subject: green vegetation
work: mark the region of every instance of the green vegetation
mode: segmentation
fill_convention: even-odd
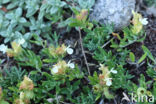
[[[133,11],[133,17],[132,22],[129,26],[125,28],[119,33],[114,32],[112,25],[102,26],[95,22],[89,21],[88,14],[94,4],[95,0],[0,0],[0,32],[1,40],[0,51],[2,52],[3,56],[0,61],[0,104],[75,104],[95,104],[104,100],[112,101],[118,94],[119,89],[122,97],[122,91],[130,95],[132,93],[136,95],[146,95],[150,97],[152,95],[156,97],[156,67],[155,69],[156,62],[155,58],[146,46],[142,45],[142,49],[143,53],[141,57],[137,57],[134,52],[127,47],[137,42],[142,43],[146,37],[144,30],[144,25],[148,25],[148,21],[140,14]],[[77,57],[83,56],[85,60],[81,60],[85,64],[75,61],[76,49],[75,45],[66,44],[62,38],[64,35],[68,35],[69,33],[71,37],[79,37],[80,39],[79,49],[82,50],[82,55],[76,56]],[[140,68],[146,61],[147,67],[146,72],[141,71]],[[92,63],[87,62],[87,54],[91,55]],[[134,67],[133,69],[129,69],[128,65]],[[150,80],[145,79],[149,76]],[[141,104],[147,104],[146,102]],[[69,36],[65,37],[70,38]]]

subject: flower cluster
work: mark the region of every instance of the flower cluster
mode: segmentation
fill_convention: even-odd
[[[0,101],[2,98],[2,88],[0,86]]]
[[[147,25],[148,23],[147,18],[143,18],[142,15],[136,12],[132,11],[133,17],[132,23],[133,23],[132,31],[134,34],[138,34],[143,28],[143,25]]]
[[[100,85],[112,86],[110,85],[112,85],[112,81],[111,74],[112,73],[116,74],[118,72],[116,70],[112,69],[109,71],[107,66],[106,68],[104,65],[100,64],[100,66],[99,70],[103,71],[101,72],[103,73],[99,75]]]
[[[4,52],[3,53],[3,54],[7,53],[7,56],[11,57],[15,57],[20,54],[21,54],[22,50],[21,44],[25,43],[24,42],[24,40],[21,40],[19,43],[15,42],[15,41],[11,43],[12,49],[9,48],[5,45],[4,44],[0,45],[0,51]]]
[[[26,76],[24,76],[24,80],[22,81],[20,85],[19,90],[23,90],[20,92],[20,96],[18,100],[17,98],[14,102],[14,104],[29,104],[30,103],[30,99],[32,99],[34,95],[33,91],[34,87],[33,81],[29,78]]]
[[[80,21],[86,21],[88,14],[88,10],[84,9],[82,9],[79,15],[78,13],[76,16],[76,19]]]
[[[99,74],[98,81],[98,83],[93,86],[93,89],[95,93],[100,94],[101,94],[101,93],[105,95],[107,99],[108,98],[109,100],[109,98],[113,98],[113,94],[112,96],[109,92],[109,88],[112,84],[112,82],[111,73],[116,74],[117,74],[117,71],[112,68],[111,70],[107,69],[109,68],[107,67],[102,64],[100,64],[100,66],[99,70],[103,71],[102,72],[102,74]]]
[[[66,69],[67,71],[70,67],[70,69],[76,68],[75,67],[74,63],[71,63],[70,60],[67,64],[65,61],[60,61],[56,64],[52,66],[54,67],[51,69],[51,73],[55,75],[58,74],[62,75],[66,73]]]
[[[34,86],[33,81],[26,76],[24,76],[24,80],[21,82],[20,87],[19,89],[22,90],[33,90]]]
[[[21,54],[22,50],[22,49],[21,45],[15,42],[13,42],[11,43],[12,49],[7,49],[7,56],[12,57],[14,57],[20,54]]]
[[[63,44],[60,46],[59,45],[56,49],[54,46],[50,46],[49,49],[50,54],[54,57],[57,57],[65,55],[67,53],[71,55],[73,53],[73,49],[69,47],[71,46],[68,46],[68,47]]]

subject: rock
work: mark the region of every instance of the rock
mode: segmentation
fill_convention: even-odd
[[[100,23],[101,24],[112,24],[112,23],[114,24],[114,28],[115,30],[119,30],[122,29],[122,28],[127,26],[130,22],[130,21],[132,14],[132,10],[136,9],[135,8],[135,0],[97,0],[94,6],[93,5],[93,10],[90,15],[89,17],[92,22],[94,20]]]
[[[156,18],[156,7],[154,6],[153,6],[149,8],[148,7],[146,11],[148,15],[152,15],[153,14]]]

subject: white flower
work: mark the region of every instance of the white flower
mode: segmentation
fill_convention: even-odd
[[[115,69],[113,68],[109,71],[113,73],[113,74],[117,74],[117,70],[113,70]]]
[[[49,98],[46,100],[50,103],[51,103],[55,100],[53,98]]]
[[[23,38],[19,39],[18,40],[18,44],[22,45],[23,44],[25,43],[25,39]]]
[[[143,25],[147,25],[148,23],[147,18],[142,18],[144,19],[139,19],[139,20]]]
[[[3,53],[3,54],[6,53],[6,52],[8,48],[6,45],[2,44],[1,46],[0,44],[0,51],[4,52]]]
[[[69,45],[66,49],[66,50],[69,55],[73,54],[73,50],[72,47],[71,49]]]
[[[107,86],[111,86],[112,84],[112,78],[107,78],[105,79],[106,83]]]
[[[69,67],[72,69],[76,68],[75,67],[74,63],[72,63],[69,61],[67,65]]]
[[[55,65],[54,66],[51,71],[53,71],[51,72],[55,74],[58,73],[59,67]]]
[[[24,99],[24,92],[20,92],[20,99]]]

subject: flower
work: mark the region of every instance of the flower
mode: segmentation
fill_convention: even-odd
[[[19,43],[18,45],[18,43],[14,41],[14,42],[11,43],[12,49],[10,49],[10,48],[6,50],[7,54],[7,56],[11,57],[20,55],[22,52],[22,47],[21,47]]]
[[[19,89],[22,90],[33,90],[34,86],[33,81],[29,78],[26,76],[24,76],[24,80],[21,82],[20,87]]]
[[[66,51],[69,55],[73,54],[73,50],[72,47],[71,49],[69,45],[66,49]]]
[[[143,24],[141,25],[147,25],[148,23],[147,18],[142,18],[138,20]]]
[[[107,86],[111,86],[112,84],[112,78],[107,78],[105,79],[106,83]]]
[[[65,74],[66,72],[66,70],[70,69],[68,68],[74,69],[75,67],[74,63],[70,63],[72,62],[70,60],[67,64],[65,61],[60,61],[56,64],[52,66],[54,67],[51,69],[51,73],[54,74]]]
[[[51,73],[54,74],[64,74],[67,68],[68,67],[66,62],[64,61],[60,61],[56,64],[52,66],[54,67],[51,69]]]
[[[61,46],[57,47],[55,53],[59,55],[63,55],[64,54],[66,50],[66,47],[63,43]]]
[[[84,9],[82,9],[79,14],[76,15],[76,19],[80,21],[86,21],[88,14],[88,10]]]
[[[143,18],[142,15],[136,12],[132,11],[133,17],[132,24],[133,22],[132,32],[135,34],[137,34],[142,30],[143,26],[143,25],[147,25],[148,23],[147,18]]]
[[[0,86],[0,101],[2,97],[2,88]]]
[[[75,67],[74,63],[71,63],[70,60],[67,64],[67,66],[71,68],[72,69],[76,68]]]
[[[60,47],[59,45],[56,49],[54,46],[49,47],[49,51],[52,56],[57,57],[65,55],[67,52],[69,55],[73,54],[73,49],[69,47],[71,46],[66,47],[63,43]]]
[[[2,44],[1,46],[0,44],[0,51],[4,52],[2,53],[5,54],[8,48],[6,45]]]
[[[115,71],[113,67],[110,71],[109,71],[108,67],[107,67],[102,64],[100,64],[100,66],[99,70],[103,71],[101,72],[103,73],[99,75],[100,82],[100,86],[101,85],[111,86],[112,84],[112,82],[111,73],[116,74],[117,73],[116,69]]]
[[[112,68],[110,71],[111,72],[114,74],[117,74],[117,71]]]
[[[23,101],[24,97],[24,92],[20,92],[20,99],[22,99]]]
[[[61,67],[59,66],[54,65],[54,66],[51,71],[53,72],[51,73],[56,73],[54,74],[58,73],[59,68]]]
[[[0,86],[0,96],[2,93],[2,88]]]

